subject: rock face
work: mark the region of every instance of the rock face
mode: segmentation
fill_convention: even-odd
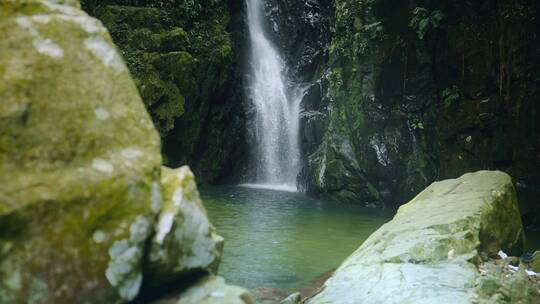
[[[456,177],[466,172],[484,169],[497,169],[511,174],[519,184],[518,190],[531,189],[540,184],[540,170],[530,168],[540,168],[540,129],[537,123],[538,109],[537,71],[540,64],[538,32],[538,3],[526,3],[481,1],[423,2],[413,1],[367,0],[363,1],[335,0],[335,16],[328,62],[329,74],[306,96],[313,119],[305,119],[303,146],[306,156],[306,163],[300,179],[301,186],[309,193],[351,203],[398,206],[435,180]],[[523,211],[540,210],[536,204]]]
[[[244,115],[237,64],[237,55],[228,27],[232,27],[231,16],[238,9],[224,1],[205,0],[201,1],[104,1],[100,2],[84,0],[83,9],[100,19],[111,33],[114,42],[120,48],[146,107],[162,138],[165,164],[174,167],[189,163],[201,182],[212,182],[230,173],[243,153]]]
[[[326,282],[321,292],[309,300],[310,304],[319,303],[471,303],[475,297],[474,281],[480,274],[474,265],[484,258],[495,255],[500,249],[511,251],[520,249],[523,244],[524,236],[514,188],[511,179],[507,174],[497,171],[481,171],[474,173],[468,173],[459,178],[433,183],[408,203],[400,207],[393,220],[384,225],[367,239],[338,269],[332,278]]]
[[[80,10],[77,3],[46,0],[0,1],[0,114],[0,256],[0,303],[119,303],[133,300],[141,292],[160,284],[193,283],[182,281],[188,274],[204,274],[215,272],[220,261],[223,239],[216,234],[201,203],[192,173],[186,166],[176,170],[161,168],[159,137],[146,111],[127,68],[103,25]]]

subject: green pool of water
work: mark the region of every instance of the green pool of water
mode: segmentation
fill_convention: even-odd
[[[298,193],[228,186],[204,188],[201,193],[211,221],[225,240],[224,254],[219,272],[221,276],[225,277],[228,283],[240,285],[252,289],[260,286],[277,288],[288,291],[294,290],[311,281],[320,275],[338,266],[349,255],[373,232],[393,217],[393,212],[389,211],[351,206],[309,198],[302,194]]]

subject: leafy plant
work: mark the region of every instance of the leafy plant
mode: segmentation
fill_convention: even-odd
[[[423,130],[424,128],[424,126],[422,122],[419,121],[415,121],[411,124],[411,128],[414,130]]]
[[[436,29],[440,27],[441,23],[444,18],[444,14],[439,10],[430,11],[423,7],[416,7],[413,11],[413,16],[409,24],[416,32],[419,39],[423,39],[428,31],[432,29]]]
[[[443,102],[446,108],[450,107],[461,99],[461,93],[459,89],[456,85],[453,85],[453,86],[444,90],[443,89],[442,96]]]

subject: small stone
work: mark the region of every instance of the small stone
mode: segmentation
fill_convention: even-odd
[[[519,269],[519,267],[511,265],[507,265],[508,268],[514,271],[518,271]]]
[[[448,260],[452,260],[456,258],[456,254],[454,249],[450,249],[452,250],[449,250],[447,254],[447,258]]]

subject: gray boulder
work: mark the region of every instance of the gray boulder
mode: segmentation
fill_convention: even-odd
[[[332,278],[325,283],[321,292],[306,302],[311,304],[334,303],[472,303],[475,296],[474,282],[479,274],[476,266],[482,259],[495,254],[501,249],[507,250],[518,249],[523,244],[524,236],[515,192],[509,175],[496,171],[480,171],[475,173],[468,173],[459,178],[446,180],[432,184],[408,203],[400,207],[395,217],[370,236],[338,269]]]

